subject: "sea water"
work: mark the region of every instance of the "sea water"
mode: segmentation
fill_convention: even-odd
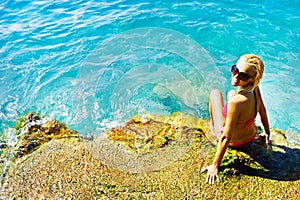
[[[47,116],[63,121],[83,134],[98,133],[105,129],[118,125],[136,114],[144,114],[148,113],[170,115],[174,112],[184,112],[199,117],[208,118],[208,98],[210,89],[217,88],[224,93],[230,89],[230,68],[242,54],[251,53],[259,55],[265,63],[265,71],[260,87],[267,110],[271,127],[284,130],[290,133],[290,140],[298,142],[300,131],[300,80],[300,47],[300,2],[296,0],[251,1],[247,2],[233,0],[229,1],[163,1],[129,0],[107,1],[18,1],[9,0],[0,2],[0,132],[12,126],[19,115],[23,115],[30,111],[35,111]]]

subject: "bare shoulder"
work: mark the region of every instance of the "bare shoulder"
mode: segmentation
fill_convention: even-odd
[[[235,105],[237,106],[246,102],[247,102],[247,98],[243,95],[237,94],[231,98],[229,102],[230,104]]]
[[[240,113],[237,111],[243,110],[245,100],[244,99],[241,95],[234,95],[236,96],[232,97],[228,103],[228,110],[229,112],[233,112],[237,114]]]

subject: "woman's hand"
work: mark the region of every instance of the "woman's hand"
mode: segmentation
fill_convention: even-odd
[[[202,173],[207,171],[206,183],[213,184],[214,184],[216,180],[219,182],[220,182],[219,178],[217,174],[218,174],[218,167],[213,164],[209,166],[208,166],[200,171],[202,172]]]
[[[266,141],[264,142],[268,145],[272,143],[271,142],[269,139],[269,135],[264,132],[258,135],[258,139],[261,139]]]

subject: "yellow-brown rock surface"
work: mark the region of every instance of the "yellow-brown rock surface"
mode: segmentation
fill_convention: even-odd
[[[206,131],[208,123],[189,116],[183,116],[178,113],[171,117],[153,116],[146,118],[133,118],[123,125],[107,131],[105,137],[99,137],[92,141],[76,137],[72,134],[61,134],[65,137],[54,137],[50,140],[40,140],[44,143],[28,152],[24,153],[22,157],[11,161],[10,166],[2,179],[0,195],[2,199],[238,199],[298,199],[300,189],[300,170],[299,166],[300,150],[299,146],[290,144],[286,140],[286,136],[282,131],[272,130],[271,135],[272,145],[268,147],[264,146],[261,141],[255,141],[249,149],[244,151],[228,150],[224,158],[220,171],[221,183],[212,186],[205,184],[206,175],[199,172],[201,168],[211,163],[214,155],[215,148],[204,145],[203,134],[200,130]],[[137,170],[138,173],[132,173],[132,169],[126,168],[132,166],[124,164],[121,170],[116,166],[111,166],[112,162],[107,159],[119,159],[119,164],[128,158],[133,158],[154,167],[152,171],[145,167],[141,169],[146,171]],[[159,161],[164,162],[166,156],[170,161],[160,169],[156,163]],[[171,138],[166,142],[156,142],[155,137],[166,137]],[[170,159],[170,157],[177,154],[181,154],[175,159]],[[42,129],[35,127],[34,134]],[[157,161],[153,155],[161,155]],[[61,126],[61,130],[67,131]],[[151,148],[146,148],[147,144]],[[178,142],[183,144],[177,145]]]

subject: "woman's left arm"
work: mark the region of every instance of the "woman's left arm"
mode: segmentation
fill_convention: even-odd
[[[259,103],[260,103],[258,112],[260,121],[261,121],[264,129],[265,134],[261,134],[261,136],[265,136],[266,138],[266,143],[269,144],[270,142],[269,138],[270,136],[270,130],[269,125],[268,118],[265,106],[262,98],[261,95],[259,88],[257,88],[258,97]]]

